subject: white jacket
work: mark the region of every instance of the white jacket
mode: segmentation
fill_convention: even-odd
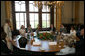
[[[56,54],[58,55],[64,55],[71,54],[75,53],[75,48],[71,47],[73,48],[71,48],[67,46],[67,48],[66,46],[63,50],[62,48],[59,53]]]
[[[4,26],[4,30],[7,35],[6,37],[7,45],[10,50],[13,50],[13,47],[11,42],[9,42],[9,39],[12,40],[12,35],[11,30],[8,24],[6,23]]]

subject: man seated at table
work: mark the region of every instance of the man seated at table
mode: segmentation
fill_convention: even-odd
[[[27,43],[27,39],[25,37],[21,37],[19,40],[19,43],[20,49],[25,49]]]
[[[56,30],[56,29],[53,25],[52,23],[50,29],[49,27],[50,31],[55,32]]]
[[[84,28],[81,28],[80,35],[81,36],[77,36],[80,38],[80,41],[77,41],[75,45],[76,45],[76,55],[84,55]]]
[[[62,32],[64,33],[68,32],[67,31],[63,24],[61,24],[60,30],[61,34]]]

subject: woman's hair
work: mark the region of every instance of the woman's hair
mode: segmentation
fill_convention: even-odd
[[[72,25],[71,28],[75,29],[74,25],[73,27]]]
[[[22,27],[24,27],[22,24],[20,29],[22,29]]]

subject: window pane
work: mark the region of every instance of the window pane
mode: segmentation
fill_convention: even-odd
[[[19,21],[19,13],[16,13],[16,21]]]
[[[50,14],[47,14],[47,20],[50,20]]]
[[[42,22],[42,28],[46,28],[46,21],[44,19]]]
[[[38,12],[38,7],[33,6],[35,7],[34,8],[35,12]]]
[[[24,21],[25,17],[23,13],[20,13],[20,21]]]
[[[30,21],[34,21],[34,13],[30,13],[29,15]]]
[[[47,5],[47,12],[50,12],[50,9]]]
[[[43,5],[42,13],[43,12],[50,12],[50,8],[47,6]]]
[[[21,4],[21,11],[26,11],[25,6],[25,4]]]
[[[29,11],[34,11],[34,5],[33,4],[29,4]]]
[[[20,5],[17,3],[15,3],[15,11],[20,11]]]
[[[42,27],[45,28],[50,27],[50,14],[48,13],[42,13]]]
[[[34,27],[34,21],[32,22],[31,20],[30,24],[33,29]]]
[[[23,5],[24,3],[25,5],[25,1],[21,1]]]
[[[39,25],[38,21],[35,21],[35,28],[37,28],[38,23]]]
[[[30,25],[31,23],[32,28],[36,28],[38,24],[38,16],[39,18],[38,13],[29,13]]]
[[[26,11],[25,6],[25,1],[15,1],[15,11]]]
[[[16,20],[16,29],[20,29],[19,21],[18,23]]]
[[[42,12],[46,12],[47,10],[47,6],[43,6]]]
[[[35,20],[38,20],[38,13],[35,13]]]
[[[26,14],[27,13],[16,13],[16,28],[18,29],[22,26],[20,25],[24,25],[26,29],[27,25]]]
[[[20,24],[20,28],[22,24],[23,26],[24,24],[24,22],[19,22]]]
[[[29,11],[32,12],[38,12],[38,7],[35,7],[33,3],[30,3],[29,6]]]
[[[42,20],[46,20],[46,14],[44,13],[42,13]]]
[[[50,21],[47,21],[47,27],[50,27]]]
[[[29,3],[33,3],[35,1],[29,1]]]

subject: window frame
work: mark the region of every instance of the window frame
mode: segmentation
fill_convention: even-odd
[[[29,13],[39,13],[39,20],[38,20],[41,28],[42,28],[42,30],[46,30],[50,28],[42,28],[42,13],[49,13],[50,14],[50,26],[52,24],[54,25],[54,21],[52,19],[54,19],[54,14],[51,13],[55,13],[51,11],[55,11],[53,9],[50,9],[50,12],[42,12],[42,8],[39,9],[38,12],[31,12],[29,11],[29,1],[25,1],[26,4],[25,7],[26,7],[26,12],[22,12],[22,13],[26,13],[27,16],[26,17],[27,18],[27,28],[30,24],[29,16],[28,15],[29,15]],[[12,4],[12,18],[13,18],[13,28],[14,30],[18,30],[16,29],[16,18],[15,18],[15,14],[16,12],[15,12],[15,4],[13,0],[11,4]],[[17,11],[17,14],[18,12],[20,13],[19,11]],[[36,28],[32,29],[35,30]],[[53,18],[52,17],[53,17]],[[51,19],[52,18],[52,19]]]

